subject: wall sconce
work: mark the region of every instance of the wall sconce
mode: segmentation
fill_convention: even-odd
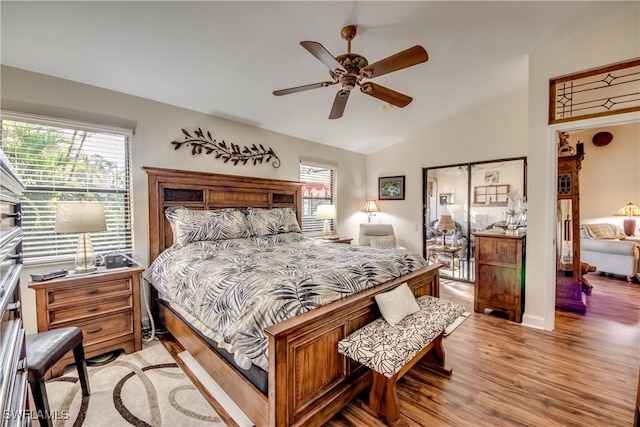
[[[361,212],[365,212],[368,213],[368,223],[370,223],[371,217],[375,212],[381,212],[376,203],[375,200],[367,200],[361,210]]]

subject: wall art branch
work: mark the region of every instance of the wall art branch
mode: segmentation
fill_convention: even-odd
[[[198,155],[203,153],[207,155],[213,154],[216,159],[221,159],[225,163],[232,162],[234,166],[239,163],[246,165],[250,160],[255,165],[272,162],[270,163],[275,169],[280,167],[281,161],[272,148],[266,148],[261,144],[256,145],[255,143],[250,146],[242,146],[231,143],[227,144],[224,140],[218,141],[213,138],[210,131],[204,132],[199,128],[193,132],[193,136],[189,131],[182,129],[185,139],[171,141],[176,151],[183,146],[187,147],[191,146],[191,155]]]

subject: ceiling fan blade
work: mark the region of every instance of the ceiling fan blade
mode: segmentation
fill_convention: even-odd
[[[320,43],[311,41],[302,41],[299,43],[315,57],[323,63],[332,71],[343,70],[343,67],[327,49],[323,47]]]
[[[343,114],[349,97],[350,91],[344,90],[340,90],[336,95],[329,117],[329,119],[336,119],[341,118]]]
[[[371,82],[367,82],[361,86],[361,91],[366,94],[398,107],[402,108],[406,106],[412,102],[412,98],[408,96]]]
[[[367,78],[373,78],[395,71],[410,67],[426,61],[428,60],[428,55],[426,51],[422,46],[418,45],[397,53],[365,67],[361,71],[363,76]]]
[[[295,87],[279,90],[273,91],[273,95],[279,96],[294,93],[308,90],[317,88],[330,86],[337,83],[336,81],[325,81],[327,82],[322,82],[311,84]]]

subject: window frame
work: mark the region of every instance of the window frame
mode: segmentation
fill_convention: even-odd
[[[129,129],[36,115],[11,111],[3,110],[0,124],[4,121],[51,127],[60,129],[62,133],[70,131],[83,131],[88,133],[122,137],[123,151],[118,150],[118,155],[122,154],[123,162],[119,164],[124,167],[124,186],[101,187],[96,185],[83,187],[62,186],[57,184],[47,185],[29,185],[25,182],[26,188],[21,197],[23,201],[23,221],[28,223],[30,193],[49,193],[51,198],[55,199],[63,194],[70,200],[82,200],[81,194],[93,195],[100,194],[124,195],[122,200],[114,200],[112,206],[122,210],[124,218],[106,219],[110,225],[116,224],[117,228],[102,233],[102,237],[108,237],[101,242],[101,233],[90,233],[97,253],[104,254],[115,251],[126,252],[132,252],[134,247],[133,222],[133,203],[131,143],[133,131]],[[71,262],[75,259],[75,248],[78,236],[74,234],[57,236],[49,253],[30,256],[27,249],[24,254],[24,265],[36,265]],[[32,232],[44,231],[45,235],[40,238],[40,242],[50,239],[55,220],[55,214],[53,214],[53,223],[47,221],[46,225],[34,228]],[[23,227],[25,245],[28,249],[29,232],[28,227]],[[13,154],[4,152],[12,161],[12,166],[18,170]],[[36,247],[39,242],[37,237],[30,237]],[[39,205],[41,209],[49,207],[45,201]],[[55,200],[49,200],[51,207],[55,208]],[[69,251],[70,239],[73,249]],[[0,147],[4,148],[1,139]]]
[[[299,167],[299,180],[304,183],[310,181],[303,181],[303,176],[302,167],[316,168],[331,171],[331,176],[329,180],[331,193],[329,197],[311,197],[307,196],[303,185],[301,201],[302,209],[301,216],[302,222],[301,227],[302,233],[310,237],[319,237],[323,236],[323,230],[324,220],[315,219],[315,211],[314,207],[320,204],[333,204],[338,210],[337,203],[337,179],[338,171],[337,165],[327,163],[301,159]],[[337,233],[337,219],[335,220],[329,220],[330,231],[332,235]],[[316,203],[321,200],[325,203]]]

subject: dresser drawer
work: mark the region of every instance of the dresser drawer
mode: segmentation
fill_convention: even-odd
[[[126,310],[131,310],[133,306],[132,303],[132,295],[107,300],[101,298],[91,303],[88,300],[86,304],[75,306],[66,306],[63,308],[49,310],[49,323],[52,327],[63,326],[60,324],[71,321],[81,321],[92,317],[101,316],[117,311]]]
[[[90,321],[75,324],[82,329],[85,347],[95,342],[103,340],[110,339],[133,333],[133,312],[126,312],[118,314],[101,317]]]
[[[97,301],[101,301],[107,298],[121,294],[127,294],[132,292],[131,281],[127,278],[102,282],[96,282],[91,284],[78,286],[67,287],[59,289],[49,289],[47,292],[47,304],[49,307],[59,305],[63,306],[69,304],[74,304],[80,302],[83,304],[92,304]]]

